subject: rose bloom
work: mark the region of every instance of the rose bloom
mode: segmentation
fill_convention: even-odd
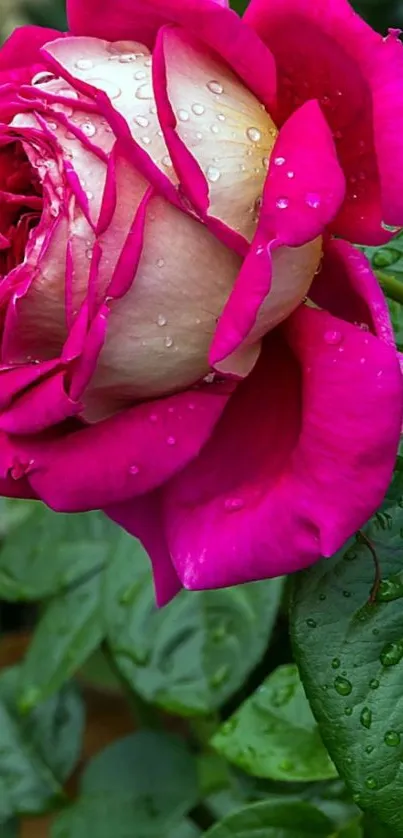
[[[333,553],[364,523],[382,501],[393,467],[402,420],[402,379],[385,301],[365,257],[349,243],[377,244],[390,240],[393,226],[403,225],[403,49],[395,30],[385,39],[371,31],[344,0],[253,0],[242,20],[221,0],[69,0],[69,34],[33,27],[18,29],[1,49],[0,254],[1,263],[0,490],[4,495],[40,499],[57,511],[72,512],[101,509],[142,540],[152,559],[158,603],[166,603],[183,585],[190,590],[224,586],[292,572]]]

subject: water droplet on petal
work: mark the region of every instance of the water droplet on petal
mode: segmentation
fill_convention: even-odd
[[[382,229],[388,232],[395,233],[396,233],[402,228],[390,225],[389,225],[382,221],[381,224]]]
[[[380,684],[379,680],[375,679],[371,679],[371,680],[369,683],[369,685],[370,689],[375,690],[379,688]]]
[[[198,116],[203,114],[205,112],[205,108],[202,104],[198,103],[194,103],[196,104],[193,104],[191,110],[192,108],[193,113]]]
[[[221,172],[217,168],[213,166],[209,166],[206,171],[206,173],[208,180],[212,183],[216,183],[219,179],[221,176]]]
[[[286,162],[284,157],[279,156],[274,159],[274,164],[277,166],[281,166],[285,164],[285,162]]]
[[[265,169],[268,169],[269,165],[270,159],[268,156],[264,156],[262,160],[262,163]]]
[[[218,114],[217,115],[217,119],[222,122],[226,120],[226,118],[224,114],[220,113]]]
[[[149,123],[149,121],[145,116],[139,115],[137,116],[136,116],[134,120],[136,124],[143,128],[144,128],[148,127]]]
[[[324,335],[324,339],[327,344],[332,345],[339,345],[343,339],[342,336],[341,332],[337,331],[326,331]]]
[[[189,112],[183,109],[179,109],[178,112],[178,117],[181,121],[185,122],[189,120]]]
[[[129,471],[131,475],[137,475],[139,472],[139,467],[136,465],[134,464],[130,466]]]
[[[92,68],[93,64],[92,60],[83,58],[84,59],[78,59],[75,63],[75,67],[80,70],[88,70]]]
[[[169,446],[173,446],[176,445],[176,438],[172,436],[168,436],[166,441]]]
[[[156,262],[157,267],[161,268],[164,267],[165,263],[165,262],[163,258],[159,258]]]
[[[167,325],[167,319],[163,314],[159,314],[157,318],[157,325],[161,327]]]
[[[293,171],[289,171],[287,172],[287,176],[289,179],[293,179],[295,177],[295,173]]]
[[[214,383],[216,376],[215,372],[209,372],[203,379],[203,381],[208,384]]]
[[[139,70],[134,73],[134,79],[137,80],[141,80],[145,79],[147,74],[146,73],[144,70]]]
[[[277,199],[276,204],[277,208],[283,210],[283,209],[287,209],[289,205],[289,199],[285,197],[281,197]]]
[[[335,658],[332,660],[332,664],[331,664],[333,669],[337,669],[340,668],[341,663],[339,658]]]
[[[51,81],[55,79],[55,75],[47,71],[41,71],[34,75],[31,81],[31,85],[37,85],[44,84]]]
[[[318,194],[312,193],[308,193],[306,197],[306,203],[309,207],[313,209],[317,209],[320,207],[321,201],[320,197]]]
[[[254,127],[251,127],[247,129],[246,134],[247,132],[247,137],[253,142],[258,142],[261,138],[261,133],[258,129]]]
[[[152,87],[150,83],[146,83],[137,88],[135,95],[138,99],[143,100],[153,99],[153,91]]]
[[[207,83],[207,86],[208,90],[214,94],[219,95],[223,93],[223,86],[216,80],[212,80]]]
[[[141,141],[142,141],[144,145],[149,145],[151,143],[151,139],[147,136],[143,136],[142,138],[141,136]]]
[[[166,348],[171,348],[173,345],[173,338],[169,336],[167,336],[164,341],[164,344]]]
[[[86,121],[88,122],[84,122],[81,126],[81,129],[86,136],[90,138],[91,137],[95,136],[97,130],[94,124],[89,121]]]
[[[219,132],[219,128],[216,124],[212,124],[210,127],[210,131],[214,134],[218,134]]]
[[[137,57],[142,57],[144,53],[137,53],[139,54],[131,53],[126,53],[119,55],[118,58],[119,63],[123,64],[127,64],[135,62],[137,59]]]

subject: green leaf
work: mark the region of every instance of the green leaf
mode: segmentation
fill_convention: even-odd
[[[19,832],[19,824],[17,819],[7,820],[7,823],[0,823],[0,838],[18,838]]]
[[[332,838],[332,824],[328,818],[308,803],[285,801],[287,802],[264,802],[248,806],[235,813],[228,816],[219,823],[206,832],[206,838],[248,838]]]
[[[363,829],[362,822],[361,818],[356,820],[334,833],[330,838],[363,838]]]
[[[381,247],[361,247],[369,259],[376,273],[382,287],[389,300],[393,300],[398,303],[403,303],[403,233],[399,232],[391,242]],[[397,314],[397,310],[392,307],[391,313],[393,318]],[[402,316],[398,315],[399,324]],[[397,331],[400,332],[400,326]]]
[[[381,565],[383,580],[376,605],[367,602],[375,574],[371,553],[365,544],[355,541],[331,559],[326,559],[297,577],[292,610],[292,632],[296,655],[305,688],[326,745],[340,773],[352,791],[356,802],[395,830],[396,836],[403,836],[403,809],[401,802],[403,791],[403,698],[402,683],[403,639],[402,604],[403,590],[402,555],[403,510],[397,505],[375,516],[366,531],[374,546]]]
[[[117,666],[132,688],[146,700],[174,713],[188,715],[208,713],[223,703],[242,683],[261,658],[267,645],[279,605],[283,582],[279,579],[211,592],[182,592],[164,609],[158,610],[155,606],[148,560],[139,546],[138,561],[134,567],[133,558],[123,551],[117,551],[105,574],[104,593],[108,642]]]
[[[174,825],[170,819],[161,819],[155,816],[152,805],[150,806],[148,822],[142,820],[142,813],[138,808],[136,800],[128,795],[115,795],[109,794],[81,798],[74,805],[60,813],[51,827],[51,838],[86,838],[93,835],[97,838],[196,838],[200,833],[187,821]]]
[[[173,735],[153,731],[144,730],[113,743],[94,758],[87,767],[81,781],[82,796],[75,805],[59,815],[52,832],[52,838],[86,838],[90,833],[100,838],[133,838],[169,836],[172,828],[172,838],[192,838],[198,834],[183,818],[198,800],[199,792],[196,761],[183,740]]]
[[[81,781],[81,790],[84,796],[105,793],[124,793],[131,794],[136,803],[138,822],[147,824],[150,818],[150,809],[154,813],[153,817],[163,820],[168,816],[178,821],[195,805],[199,795],[197,764],[184,740],[170,734],[148,730],[143,730],[115,742],[93,758],[87,767]]]
[[[324,747],[302,686],[296,666],[287,665],[278,668],[220,729],[212,740],[213,746],[230,761],[248,773],[261,778],[299,782],[329,779],[338,775]]]
[[[0,598],[8,600],[39,600],[64,590],[81,578],[101,568],[114,548],[118,528],[101,513],[66,515],[53,512],[40,503],[12,500],[3,502],[0,512],[1,517],[0,532],[3,526],[7,536],[0,550]]]
[[[70,686],[28,715],[21,717],[17,711],[16,700],[19,678],[19,668],[4,670],[0,677],[0,821],[18,814],[37,814],[52,808],[63,796],[62,785],[71,773],[79,757],[84,723],[83,706],[77,692]]]
[[[76,589],[51,601],[37,627],[21,669],[19,708],[23,711],[29,710],[54,693],[72,676],[101,641],[103,636],[102,615],[99,592],[102,575],[98,574],[82,584]]]

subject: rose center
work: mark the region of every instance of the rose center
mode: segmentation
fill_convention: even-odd
[[[3,145],[0,149],[0,201],[1,205],[0,222],[0,276],[3,277],[24,260],[26,246],[32,231],[38,224],[40,219],[43,205],[43,192],[41,183],[36,169],[32,167],[24,150],[22,143],[18,141],[11,141]]]

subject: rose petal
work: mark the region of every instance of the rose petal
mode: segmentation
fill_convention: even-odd
[[[8,460],[3,461],[3,474],[7,474],[15,455],[23,462],[29,461],[32,465],[31,485],[40,498],[51,507],[59,511],[81,511],[106,507],[150,491],[159,486],[196,456],[210,435],[225,406],[234,385],[218,385],[210,384],[201,389],[128,409],[114,417],[60,437],[43,441],[38,438],[14,438],[12,451]]]
[[[91,35],[118,41],[132,37],[152,48],[157,33],[161,26],[171,22],[176,23],[200,39],[219,54],[246,84],[249,89],[270,109],[274,104],[276,93],[276,68],[271,54],[256,34],[242,22],[238,15],[223,3],[210,0],[149,0],[145,3],[141,0],[105,0],[100,4],[99,0],[68,0],[68,14],[70,29],[75,35]]]
[[[370,516],[380,504],[392,473],[400,432],[403,407],[403,386],[396,353],[388,344],[354,326],[316,309],[301,306],[269,340],[266,352],[250,377],[238,388],[208,444],[197,459],[170,483],[166,491],[165,526],[170,554],[184,587],[195,589],[225,586],[296,571],[337,550]]]
[[[269,3],[259,0],[252,0],[245,15],[246,22],[257,31],[274,54],[279,72],[278,119],[284,121],[296,107],[308,99],[318,99],[333,131],[339,155],[348,183],[347,199],[333,228],[337,235],[358,242],[376,245],[388,239],[381,220],[393,225],[403,225],[403,208],[401,196],[403,191],[403,152],[400,140],[403,128],[403,48],[394,32],[386,40],[373,31],[353,10],[347,0],[273,0]]]
[[[105,511],[110,518],[140,540],[149,554],[152,562],[155,592],[157,605],[161,607],[168,603],[181,590],[182,586],[170,559],[165,539],[161,511],[160,494],[156,492],[145,497],[141,497],[127,503],[109,507]]]
[[[202,216],[211,216],[223,222],[238,234],[250,240],[256,227],[258,215],[256,204],[261,195],[267,171],[269,157],[277,134],[275,125],[256,97],[247,89],[227,66],[201,43],[179,28],[165,27],[160,34],[154,55],[154,84],[159,113],[168,148],[185,193]]]

